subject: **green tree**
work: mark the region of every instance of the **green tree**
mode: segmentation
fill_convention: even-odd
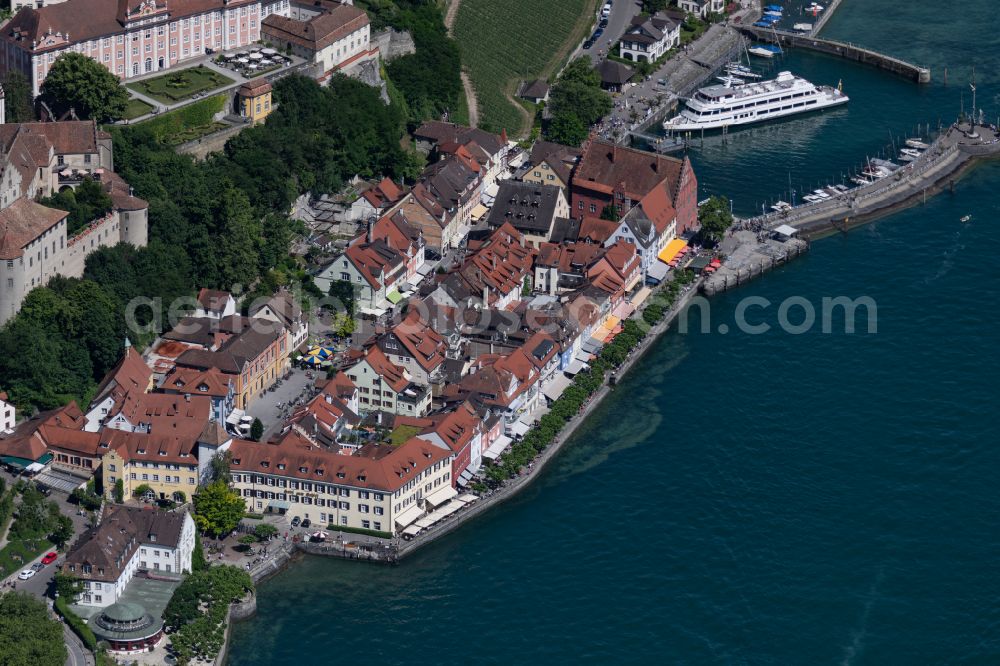
[[[355,314],[355,310],[356,294],[354,285],[350,281],[344,280],[335,280],[330,283],[329,296],[337,301],[334,303],[335,309],[340,310],[342,305],[343,310],[352,318]]]
[[[264,541],[277,535],[278,533],[278,529],[269,523],[260,523],[255,528],[254,533],[259,540]]]
[[[70,212],[67,222],[67,234],[72,235],[93,221],[102,217],[112,209],[113,204],[110,196],[99,183],[87,176],[76,189],[68,188],[49,197],[40,199],[40,203],[46,206]]]
[[[612,221],[619,221],[619,214],[617,209],[614,204],[609,203],[603,207],[601,214],[601,219]]]
[[[74,533],[74,526],[72,520],[67,516],[60,514],[56,517],[54,528],[50,535],[50,541],[59,548],[63,548],[72,538]]]
[[[59,622],[49,617],[45,602],[23,592],[8,592],[0,596],[0,664],[9,664],[13,666],[62,666],[67,658],[67,651],[64,644],[62,627]]]
[[[257,277],[257,264],[261,226],[255,215],[248,198],[241,190],[232,186],[226,188],[222,195],[220,218],[222,222],[222,233],[219,239],[219,269],[221,284],[224,288],[231,289],[240,284],[245,288]]]
[[[711,196],[708,201],[699,208],[698,215],[701,228],[700,232],[703,238],[712,243],[718,243],[732,224],[733,219],[728,198],[719,196]]]
[[[250,546],[258,541],[257,537],[253,534],[244,534],[239,537],[238,540],[239,543],[245,546]]]
[[[199,528],[204,532],[216,537],[231,533],[245,514],[245,503],[239,494],[233,490],[223,481],[214,481],[203,488],[194,496],[195,520]]]
[[[133,489],[132,496],[136,498],[142,498],[153,492],[153,490],[150,485],[144,483],[137,486]]]
[[[203,548],[200,534],[196,532],[195,535],[195,545],[192,554],[192,572],[197,572],[206,570],[209,566]]]
[[[262,422],[258,418],[254,418],[250,430],[250,438],[254,441],[259,441],[263,435],[264,431],[264,427]]]
[[[546,132],[548,140],[568,146],[580,146],[588,135],[588,127],[574,112],[565,112],[555,116],[551,121]]]
[[[221,481],[228,484],[230,480],[230,474],[231,454],[228,450],[223,453],[213,456],[211,460],[212,476],[212,480]]]
[[[21,72],[14,69],[9,69],[0,80],[5,96],[5,111],[7,123],[17,123],[30,122],[36,120],[32,103],[33,98],[30,85],[27,79]]]
[[[41,87],[42,96],[58,116],[72,108],[80,118],[91,119],[104,123],[122,118],[128,103],[129,96],[117,77],[97,61],[81,54],[70,52],[59,56],[52,65]]]
[[[113,497],[115,502],[120,504],[124,502],[124,481],[120,478],[116,480],[113,492]]]

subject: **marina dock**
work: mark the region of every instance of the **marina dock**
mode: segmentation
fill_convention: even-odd
[[[886,177],[820,202],[798,206],[786,211],[767,214],[753,219],[769,230],[783,224],[791,225],[810,238],[833,231],[842,231],[908,205],[920,202],[945,188],[950,187],[962,172],[980,160],[1000,157],[1000,134],[988,127],[976,126],[974,136],[968,123],[960,125],[956,123],[940,134],[920,156]]]
[[[930,196],[951,187],[964,172],[982,160],[1000,157],[1000,131],[987,127],[956,123],[940,134],[919,157],[885,177],[870,184],[852,189],[822,201],[739,221],[740,229],[731,232],[723,242],[722,250],[726,257],[721,268],[703,283],[702,290],[709,296],[742,284],[795,257],[808,249],[808,240],[863,224],[906,207],[924,202]],[[784,225],[792,226],[800,237],[782,241],[774,238],[774,229]]]

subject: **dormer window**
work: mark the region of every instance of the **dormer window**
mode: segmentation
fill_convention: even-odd
[[[98,570],[98,574],[100,575],[104,575],[105,572],[103,567],[99,567]]]
[[[366,475],[362,475],[364,474],[358,476],[358,481],[364,482],[365,480],[366,482]]]
[[[137,449],[137,454],[142,455],[143,455],[146,453],[145,449],[141,448],[139,449]]]
[[[88,564],[84,564],[82,567],[82,570],[84,574],[91,574],[92,572],[92,566]]]
[[[304,466],[300,466],[297,470],[301,473],[305,473],[307,472],[307,468]]]
[[[286,469],[286,465],[282,463],[280,463],[276,466],[279,470],[283,470]]]
[[[263,461],[260,463],[262,468],[267,468],[269,467],[269,462],[267,461]]]
[[[321,468],[315,470],[315,474],[319,476],[321,476],[324,474],[324,470]]]
[[[344,479],[345,478],[345,474],[343,472],[339,472],[335,475],[340,479]]]
[[[156,534],[150,534],[149,537],[151,542],[155,543],[157,541],[157,537]]]
[[[166,452],[161,450],[160,452],[159,450],[159,455],[162,456],[166,456],[167,454]]]
[[[233,460],[233,464],[238,465],[241,463],[241,459],[236,458],[234,459]]]

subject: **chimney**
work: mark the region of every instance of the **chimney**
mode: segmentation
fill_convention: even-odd
[[[373,216],[368,219],[366,235],[366,243],[373,243],[373,234],[374,218]]]

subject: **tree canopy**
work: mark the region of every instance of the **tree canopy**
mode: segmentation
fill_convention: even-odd
[[[0,595],[0,664],[12,666],[63,666],[67,658],[67,652],[64,642],[61,623],[50,618],[45,602],[35,598],[24,592],[8,592]]]
[[[566,145],[578,146],[586,139],[590,128],[611,111],[613,103],[608,93],[600,87],[600,77],[587,57],[580,57],[569,63],[553,86],[550,95],[549,107],[552,114],[552,119],[547,128],[546,135],[549,140]]]
[[[76,189],[68,188],[49,197],[41,199],[40,203],[49,207],[70,212],[67,222],[67,234],[72,235],[91,222],[103,216],[112,209],[112,200],[109,194],[105,192],[101,185],[87,176]]]
[[[72,108],[81,119],[91,119],[103,123],[123,118],[130,97],[117,77],[99,62],[80,53],[70,52],[59,56],[52,65],[41,87],[42,96],[56,114],[60,116]]]
[[[225,481],[214,481],[201,489],[198,493],[194,495],[195,519],[197,525],[202,531],[215,537],[231,533],[236,527],[245,514],[245,505],[241,496],[235,491],[229,488]]]
[[[733,220],[729,200],[721,196],[713,196],[699,208],[698,216],[703,238],[713,243],[719,242],[732,224]]]
[[[252,580],[246,571],[230,565],[224,565],[193,572],[176,589],[163,614],[165,627],[171,635],[171,642],[181,666],[197,658],[211,662],[218,654],[224,642],[225,623],[229,605],[255,589]]]
[[[33,97],[30,85],[24,74],[14,69],[9,69],[0,79],[5,99],[5,118],[7,123],[15,123],[30,122],[36,120],[32,103]]]

